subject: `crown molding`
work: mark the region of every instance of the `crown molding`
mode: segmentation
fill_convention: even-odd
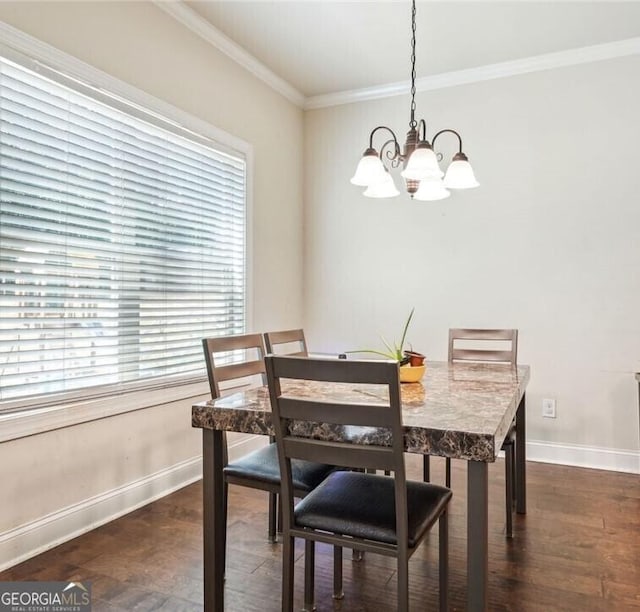
[[[553,69],[640,54],[640,36],[629,39],[546,54],[446,73],[416,79],[416,91],[428,91]],[[407,80],[373,87],[345,91],[309,97],[305,99],[304,109],[308,110],[407,94],[411,83]]]
[[[408,80],[364,88],[306,97],[289,83],[277,75],[256,58],[191,9],[181,0],[153,0],[158,7],[218,49],[295,104],[306,110],[314,109],[396,96],[406,94],[410,85]],[[640,54],[640,37],[628,39],[556,52],[424,77],[416,79],[416,91],[428,91],[564,67]]]
[[[296,105],[302,108],[305,102],[305,96],[288,82],[273,72],[255,57],[216,28],[181,1],[152,0],[158,7],[240,65]]]
[[[307,110],[403,95],[409,90],[409,80],[375,86],[307,97],[200,16],[180,0],[171,1],[153,0],[156,6],[245,68],[295,105]],[[540,55],[420,78],[416,79],[416,91],[429,91],[512,76],[640,54],[640,37]],[[106,85],[110,90],[130,98],[133,88],[79,60],[0,21],[0,36],[3,42],[23,53],[34,56],[44,63],[52,63],[63,66],[71,74],[90,83],[96,80],[96,74],[100,73],[101,87]],[[154,98],[154,107],[167,105]],[[151,96],[147,95],[143,103],[149,103]],[[140,98],[139,89],[133,99]],[[172,108],[170,115],[174,115],[176,109]],[[245,148],[237,145],[241,151]]]

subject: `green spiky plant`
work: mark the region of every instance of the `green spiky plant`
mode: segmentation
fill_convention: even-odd
[[[386,353],[385,351],[370,349],[366,349],[347,351],[345,353],[369,353],[376,354],[401,363],[402,364],[408,362],[409,358],[405,357],[404,346],[408,329],[414,313],[415,307],[413,307],[404,325],[400,343],[399,344],[395,343],[392,346],[381,334],[381,340],[387,349]]]

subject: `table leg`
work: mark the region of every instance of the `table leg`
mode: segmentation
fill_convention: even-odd
[[[525,396],[523,393],[516,415],[516,485],[516,510],[518,514],[526,514],[526,423]]]
[[[486,612],[488,595],[488,467],[487,462],[469,461],[467,473],[467,573],[468,595],[467,612]]]
[[[223,448],[224,444],[223,431],[203,429],[203,529],[204,561],[203,565],[204,575],[204,612],[224,612],[224,562],[225,530],[223,488]]]

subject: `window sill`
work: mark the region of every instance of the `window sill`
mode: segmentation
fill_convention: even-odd
[[[106,418],[133,411],[145,409],[177,401],[198,400],[210,397],[209,385],[203,381],[150,390],[144,390],[86,400],[77,400],[68,403],[0,415],[0,443],[100,419]]]

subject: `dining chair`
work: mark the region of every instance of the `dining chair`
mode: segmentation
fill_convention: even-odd
[[[518,329],[466,329],[454,328],[449,330],[448,359],[449,363],[462,362],[487,362],[508,364],[514,367],[517,365],[517,351]],[[509,538],[513,537],[513,525],[512,521],[513,505],[515,501],[515,448],[516,432],[514,419],[501,448],[505,452],[506,514],[506,534]],[[445,480],[447,488],[451,486],[451,458],[446,458],[446,471]],[[425,481],[429,477],[425,473]]]
[[[265,360],[279,457],[282,475],[283,538],[282,611],[293,612],[294,558],[295,537],[305,539],[307,554],[314,554],[315,542],[368,551],[397,558],[397,599],[399,612],[409,612],[408,561],[435,522],[439,520],[439,579],[440,611],[446,610],[448,603],[448,531],[447,508],[452,495],[450,489],[434,484],[406,480],[404,457],[404,441],[398,363],[392,362],[330,360],[268,355]],[[391,470],[393,477],[355,471],[334,471],[301,501],[295,505],[291,463],[296,459],[330,462],[353,468]],[[350,402],[336,394],[336,399],[330,402],[313,395],[313,385],[301,392],[280,382],[282,378],[323,384],[339,383],[383,385],[388,393],[388,402],[364,404],[361,396]],[[305,610],[313,600],[313,563],[307,563],[305,573]],[[349,436],[346,440],[339,437],[350,427],[375,428],[370,435]],[[341,563],[334,558],[334,582]]]
[[[258,376],[261,384],[266,385],[264,357],[265,353],[262,334],[255,334],[207,338],[202,340],[212,400],[221,397],[221,383],[240,380]],[[271,440],[270,444],[252,452],[228,464],[227,448],[225,442],[223,459],[225,466],[223,470],[224,482],[225,534],[226,528],[227,491],[229,483],[256,489],[269,492],[269,508],[268,531],[269,539],[275,542],[277,538],[277,498],[281,487],[280,470],[275,443]],[[335,468],[331,466],[314,462],[296,462],[293,468],[294,480],[294,489],[296,496],[303,497],[326,477]],[[243,351],[244,361],[232,360],[233,352]],[[228,357],[225,364],[216,365],[216,354],[219,358],[223,353]]]
[[[271,332],[265,332],[264,336],[267,354],[283,354],[293,356],[308,356],[308,350],[303,329],[292,329],[288,330]],[[364,559],[364,551],[352,550],[352,557],[354,561],[359,562]],[[279,522],[278,527],[279,531],[283,530]]]
[[[308,354],[306,341],[303,329],[293,329],[284,331],[266,332],[264,336],[267,354],[283,353],[282,349],[276,348],[286,345],[284,353],[288,355],[307,356]]]

